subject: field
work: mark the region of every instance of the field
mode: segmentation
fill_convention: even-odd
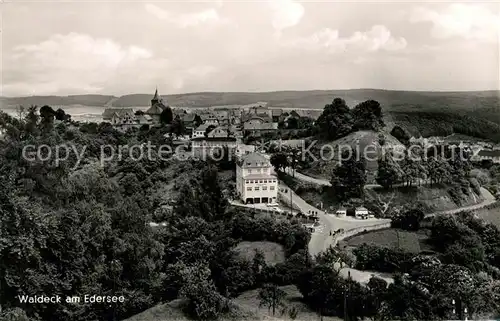
[[[296,287],[292,285],[280,287],[286,293],[285,304],[288,306],[295,306],[299,312],[298,313],[296,320],[305,321],[315,321],[319,320],[319,316],[308,308],[302,301],[302,296]],[[258,315],[262,315],[269,314],[267,307],[259,307],[258,290],[252,290],[244,293],[237,297],[234,301],[238,306],[244,307]],[[323,317],[323,321],[339,321],[343,319],[334,317]],[[286,316],[288,315],[280,316],[276,314],[277,320],[291,320]]]
[[[183,314],[182,309],[182,300],[175,300],[173,301],[155,306],[129,318],[123,321],[188,321],[192,320]],[[233,307],[234,311],[229,315],[219,318],[220,321],[234,321],[238,320],[251,321],[256,321],[265,320],[264,316],[255,314],[248,309],[235,305]]]
[[[496,208],[487,209],[487,208],[482,209],[474,212],[480,218],[489,223],[491,223],[500,228],[500,207],[496,207]]]
[[[413,253],[418,253],[422,251],[427,251],[432,249],[425,242],[428,238],[429,230],[420,230],[416,232],[412,232],[395,229],[383,229],[385,230],[380,230],[357,235],[345,240],[348,247],[356,247],[364,243],[371,245],[374,245],[391,248],[398,248],[398,246],[405,251]]]
[[[285,261],[285,256],[283,246],[279,244],[271,242],[263,241],[253,242],[243,241],[238,244],[235,249],[240,255],[248,260],[252,260],[255,254],[255,250],[261,250],[264,254],[266,264],[270,265],[274,265]]]

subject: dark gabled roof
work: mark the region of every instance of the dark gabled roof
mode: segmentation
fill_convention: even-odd
[[[245,122],[253,118],[259,118],[263,120],[265,122],[271,122],[272,120],[270,116],[269,118],[269,114],[265,113],[259,114],[249,113],[245,113],[247,114],[243,114],[241,117],[242,122]]]
[[[216,141],[227,142],[231,141],[235,142],[237,139],[234,137],[195,137],[197,138],[192,138],[191,141]]]
[[[481,150],[480,152],[479,150],[478,156],[491,157],[500,157],[500,150]]]
[[[111,118],[115,113],[119,116],[126,115],[124,114],[130,113],[134,113],[133,109],[131,108],[106,108],[102,114],[103,118]]]
[[[167,108],[164,104],[160,102],[161,103],[157,103],[151,107],[147,110],[146,109],[145,114],[155,115],[159,115]]]

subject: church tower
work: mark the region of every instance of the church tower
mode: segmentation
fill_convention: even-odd
[[[156,88],[154,96],[152,100],[151,101],[151,106],[153,106],[160,102],[161,102],[161,97],[159,96],[157,88]]]

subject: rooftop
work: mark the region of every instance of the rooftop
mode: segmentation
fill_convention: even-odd
[[[245,123],[244,125],[244,129],[247,130],[273,130],[278,129],[278,123],[254,123],[256,124],[249,123]]]
[[[489,157],[500,157],[500,150],[486,150],[482,149],[484,150],[479,151],[478,156]]]
[[[260,153],[255,152],[246,155],[242,158],[241,163],[243,168],[260,167],[267,167],[271,166],[270,162],[269,161],[264,155]]]

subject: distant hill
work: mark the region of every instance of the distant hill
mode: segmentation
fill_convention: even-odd
[[[27,107],[33,105],[44,106],[42,105],[57,106],[79,105],[90,106],[97,106],[101,107],[104,106],[111,100],[116,97],[109,95],[72,95],[68,96],[39,96],[17,97],[0,97],[0,108],[4,108],[21,105]]]
[[[448,92],[433,92],[399,91],[372,89],[354,89],[348,90],[277,91],[273,92],[204,92],[169,95],[163,95],[170,105],[181,107],[202,107],[228,105],[247,105],[260,101],[267,102],[268,106],[286,108],[308,108],[321,109],[336,97],[344,98],[348,105],[352,106],[369,99],[375,99],[382,105],[388,127],[398,124],[408,129],[412,134],[425,136],[456,132],[473,136],[500,139],[500,107],[500,91]],[[149,105],[152,94],[132,94],[119,97],[108,95],[37,96],[28,97],[0,98],[0,108],[19,105],[28,106],[32,104],[58,106],[77,105],[107,107],[136,107]],[[472,124],[473,130],[468,130],[469,124]]]

